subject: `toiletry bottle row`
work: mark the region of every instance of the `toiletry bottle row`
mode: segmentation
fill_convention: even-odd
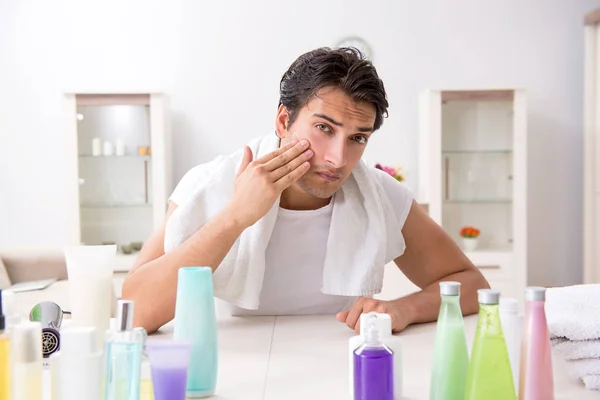
[[[124,156],[126,153],[126,147],[123,139],[119,138],[116,140],[114,144],[110,141],[103,141],[99,138],[93,138],[92,141],[92,156],[111,156],[115,155],[120,156]],[[151,146],[138,146],[138,154],[143,156],[152,154]]]
[[[488,289],[478,289],[479,315],[472,352],[469,360],[459,299],[460,284],[456,282],[440,282],[441,303],[436,336],[430,390],[430,399],[442,400],[463,399],[471,400],[486,399],[516,399],[519,392],[519,400],[553,400],[553,384],[549,334],[544,311],[545,288],[529,287],[525,290],[526,310],[521,336],[519,331],[521,327],[520,320],[516,314],[516,303],[512,300],[505,300],[502,320],[500,309],[500,291]],[[520,376],[513,373],[516,362],[520,363]],[[517,353],[514,348],[516,344],[521,346],[521,351]]]

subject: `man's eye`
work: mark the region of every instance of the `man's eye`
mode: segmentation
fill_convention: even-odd
[[[356,141],[361,144],[366,144],[368,142],[368,138],[364,136],[355,136],[355,141]]]
[[[316,125],[317,129],[327,132],[330,132],[330,130],[328,126],[323,124],[318,124]]]

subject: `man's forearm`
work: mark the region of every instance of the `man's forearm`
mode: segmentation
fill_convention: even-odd
[[[123,285],[123,298],[134,300],[135,306],[135,325],[144,327],[148,332],[153,332],[174,317],[178,271],[181,266],[208,266],[215,270],[220,264],[246,226],[236,221],[228,210],[224,210],[173,251],[163,255],[139,267],[128,276]]]
[[[418,292],[396,300],[398,306],[407,312],[410,324],[417,323],[423,323],[437,320],[441,302],[439,286],[439,282],[444,281],[456,281],[461,282],[460,304],[464,315],[468,315],[478,312],[477,289],[489,288],[489,284],[477,268],[470,268],[470,269],[450,275],[424,288]]]

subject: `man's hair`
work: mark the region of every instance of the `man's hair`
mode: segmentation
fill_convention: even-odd
[[[383,118],[388,116],[387,109],[389,105],[386,96],[384,85],[372,63],[364,57],[360,51],[354,48],[346,48],[332,49],[324,47],[305,53],[292,63],[281,79],[279,105],[284,105],[290,113],[288,124],[293,124],[301,108],[307,104],[317,93],[320,89],[330,86],[336,87],[342,90],[355,101],[365,101],[373,105],[376,110],[376,116],[374,124],[374,130],[379,129],[383,122]]]

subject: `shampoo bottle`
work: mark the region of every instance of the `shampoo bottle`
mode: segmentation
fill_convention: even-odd
[[[430,400],[445,400],[464,399],[466,387],[469,359],[467,344],[460,301],[460,282],[440,282],[441,305],[438,317],[434,350],[433,366],[430,385]]]
[[[99,400],[101,396],[102,358],[102,351],[97,349],[96,329],[92,327],[70,327],[61,332],[61,347],[60,351],[50,356],[51,364],[52,400]]]
[[[516,398],[510,362],[499,315],[499,291],[490,289],[478,289],[479,311],[478,320],[469,368],[466,395],[465,399],[472,400],[492,399],[515,400]]]
[[[140,394],[140,384],[143,337],[138,329],[133,330],[133,322],[134,302],[127,300],[119,300],[117,306],[117,311],[116,330],[108,340],[106,344],[106,359],[105,390],[105,400],[139,400]]]
[[[354,351],[366,342],[366,338],[367,328],[373,323],[377,325],[383,344],[393,352],[394,376],[394,400],[400,400],[402,396],[402,343],[400,337],[392,335],[392,322],[389,314],[373,312],[370,312],[361,314],[360,319],[360,334],[352,337],[349,340],[349,389],[352,396],[354,393]]]
[[[545,311],[545,287],[527,287],[525,293],[525,316],[523,326],[523,335],[520,371],[519,400],[554,400],[554,388],[550,340]]]
[[[520,352],[522,332],[522,318],[518,313],[518,303],[516,299],[510,298],[500,298],[499,309],[500,318],[505,339],[509,355],[514,383],[515,385],[515,391],[518,392],[519,376]]]
[[[42,331],[40,322],[31,322],[27,321],[20,324],[12,328],[11,335],[11,347],[10,351],[11,359],[11,400],[40,400],[42,395],[42,363],[43,359],[42,348]]]
[[[364,344],[354,351],[354,400],[394,400],[394,374],[393,353],[383,342],[378,328],[376,323],[372,323],[367,327],[366,340]]]
[[[217,329],[212,276],[212,269],[208,267],[181,267],[178,272],[178,284],[177,288],[174,331],[173,338],[177,341],[187,342],[191,344],[191,354],[187,377],[187,398],[194,398],[208,397],[214,395],[217,379]]]

